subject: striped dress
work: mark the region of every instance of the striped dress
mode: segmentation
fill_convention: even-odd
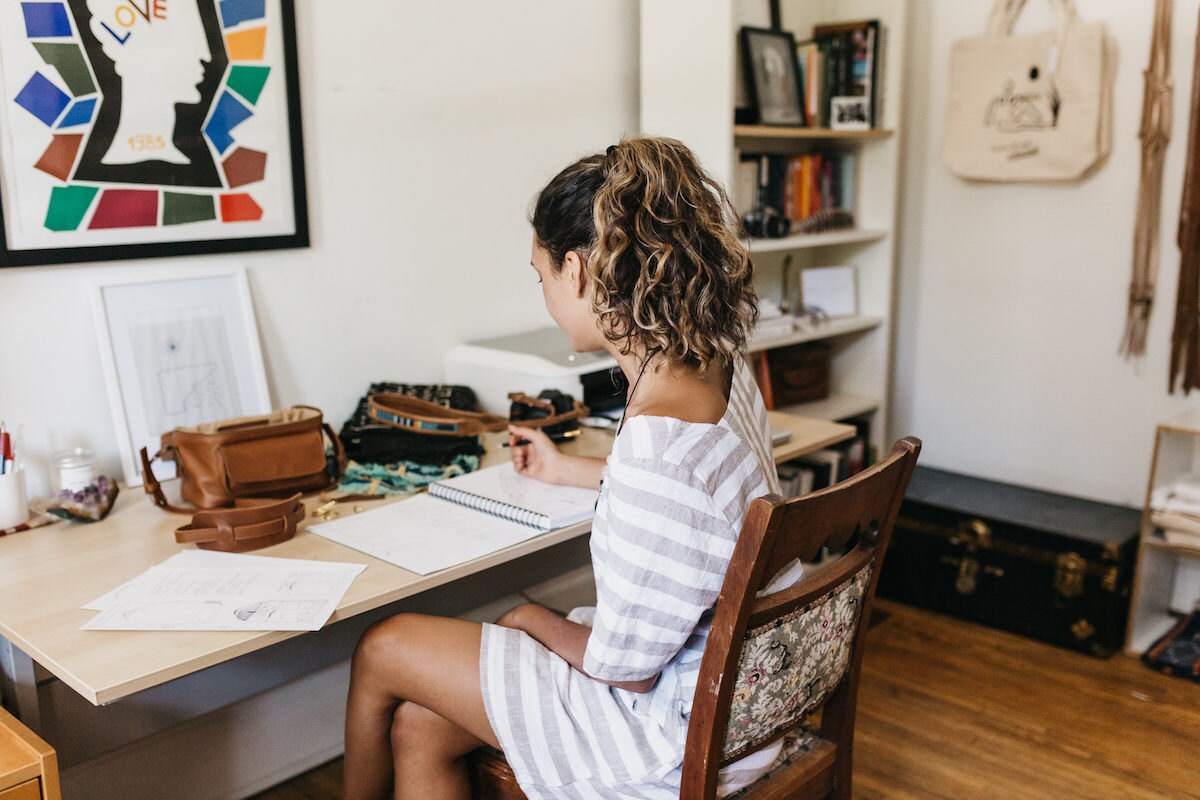
[[[756,497],[778,490],[764,405],[750,372],[739,358],[725,414],[717,424],[693,423],[665,417],[639,416],[628,419],[609,457],[594,520],[590,545],[597,592],[597,607],[575,609],[568,618],[591,626],[582,673],[522,631],[484,624],[480,657],[482,694],[490,723],[524,792],[531,798],[678,798],[681,764],[691,707],[711,617],[748,504]],[[747,784],[769,767],[777,751],[769,748],[722,771],[722,794]],[[592,679],[589,675],[607,681],[635,681],[661,675],[651,692],[635,694]],[[798,577],[797,565],[772,583],[783,586]]]

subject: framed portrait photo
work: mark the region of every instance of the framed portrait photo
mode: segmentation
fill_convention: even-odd
[[[242,268],[219,266],[197,270],[190,266],[182,277],[179,270],[159,270],[156,276],[95,284],[93,296],[97,337],[127,486],[143,484],[138,451],[145,446],[151,456],[159,449],[161,435],[178,427],[270,412],[272,408],[247,275]],[[159,478],[166,479],[173,464],[166,461],[155,469]]]
[[[773,125],[802,126],[806,124],[795,41],[791,32],[744,27],[740,31],[743,68],[750,100],[760,124]]]
[[[0,3],[0,232],[0,267],[297,247],[309,244],[293,0],[23,0]]]

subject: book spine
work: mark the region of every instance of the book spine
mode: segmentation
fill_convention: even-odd
[[[497,500],[480,496],[466,491],[435,482],[429,486],[429,494],[468,508],[544,531],[550,530],[550,521],[547,516]]]

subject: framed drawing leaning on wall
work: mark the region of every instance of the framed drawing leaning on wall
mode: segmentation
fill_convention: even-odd
[[[267,413],[272,409],[247,276],[241,267],[189,268],[183,278],[178,268],[149,281],[145,278],[97,284],[94,295],[95,319],[105,377],[127,485],[141,486],[142,478],[137,453],[141,447],[157,453],[160,435],[175,428],[241,416]],[[174,477],[161,468],[155,472],[161,480]]]
[[[5,132],[0,152],[0,267],[308,246],[308,229],[292,0],[157,0],[140,4],[122,0],[65,0],[50,2],[0,4],[0,129]]]

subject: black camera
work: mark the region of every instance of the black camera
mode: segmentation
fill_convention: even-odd
[[[509,414],[509,421],[523,426],[543,430],[553,441],[563,441],[580,435],[579,419],[587,415],[588,409],[568,394],[555,389],[545,389],[535,398],[522,393],[511,393],[509,397],[511,404]]]
[[[752,237],[763,238],[778,238],[786,236],[790,230],[791,222],[787,217],[771,206],[762,206],[746,213],[743,217],[743,224],[748,235]]]

